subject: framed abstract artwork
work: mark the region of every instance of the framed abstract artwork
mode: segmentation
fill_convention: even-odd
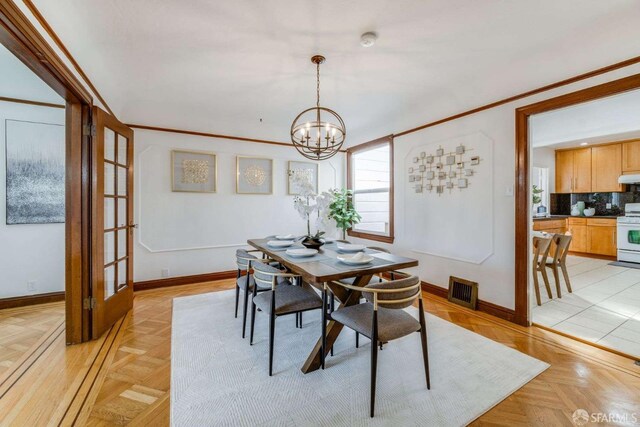
[[[65,128],[61,125],[14,120],[6,119],[5,124],[6,173],[6,221],[7,225],[18,224],[32,224],[65,223]]]
[[[273,193],[273,159],[254,157],[237,156],[236,169],[236,194],[259,194],[268,195]]]
[[[300,191],[297,187],[293,179],[296,175],[305,177],[313,184],[315,193],[318,193],[318,164],[314,163],[294,161],[289,161],[287,174],[288,178],[287,183],[287,193],[290,195],[298,195]]]
[[[172,167],[172,192],[181,192],[214,193],[217,191],[217,156],[213,153],[208,152],[192,151],[173,150],[171,163]]]

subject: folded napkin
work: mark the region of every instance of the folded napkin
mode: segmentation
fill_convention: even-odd
[[[360,261],[364,259],[366,255],[365,254],[364,252],[359,252],[357,253],[350,258],[354,261]]]

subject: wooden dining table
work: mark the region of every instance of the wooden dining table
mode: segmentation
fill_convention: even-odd
[[[338,308],[358,304],[361,296],[360,292],[344,288],[331,282],[342,279],[355,277],[354,286],[363,287],[367,285],[374,274],[418,266],[417,260],[367,248],[365,252],[373,256],[373,261],[363,266],[353,266],[342,263],[337,258],[341,253],[338,248],[336,242],[326,244],[320,248],[318,254],[307,258],[295,258],[286,254],[286,248],[277,248],[269,246],[267,242],[274,239],[248,239],[248,244],[264,253],[270,258],[277,261],[293,273],[302,277],[303,282],[318,289],[322,290],[325,283],[340,303]],[[321,364],[322,337],[319,338],[301,369],[305,374],[319,369]],[[327,325],[327,346],[325,350],[325,356],[329,353],[333,345],[343,328],[342,324],[330,320]],[[302,247],[298,242],[293,247]]]

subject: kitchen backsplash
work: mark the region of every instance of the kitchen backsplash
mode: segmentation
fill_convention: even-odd
[[[596,209],[595,215],[619,215],[624,214],[624,207],[626,203],[640,203],[640,186],[636,185],[628,185],[628,192],[602,193],[561,194],[553,193],[550,194],[550,207],[549,211],[551,215],[570,215],[571,207],[579,201],[584,201],[587,208],[592,207]],[[607,210],[606,206],[610,202],[611,208]]]

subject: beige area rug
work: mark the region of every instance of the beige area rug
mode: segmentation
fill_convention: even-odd
[[[429,352],[431,372],[431,390],[426,389],[419,334],[413,334],[388,344],[378,354],[378,381],[375,419],[369,417],[370,348],[368,339],[361,337],[359,350],[355,348],[355,334],[345,328],[336,343],[334,356],[328,358],[326,368],[306,375],[299,370],[320,334],[320,312],[305,312],[303,329],[296,329],[294,315],[277,318],[273,377],[268,377],[268,316],[257,311],[254,345],[241,338],[241,318],[234,319],[234,290],[173,299],[172,329],[171,422],[173,426],[247,426],[266,425],[289,426],[357,426],[361,425],[426,426],[446,426],[467,425],[548,368],[548,364],[431,315],[427,314]],[[409,311],[417,317],[417,309],[410,307]]]

